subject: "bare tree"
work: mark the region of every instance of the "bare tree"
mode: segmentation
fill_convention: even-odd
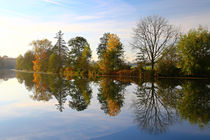
[[[177,30],[173,27],[175,26],[170,25],[166,19],[160,16],[154,15],[153,16],[149,16],[141,19],[137,24],[136,28],[134,30],[133,41],[131,44],[135,49],[139,49],[138,55],[140,56],[137,56],[146,60],[144,61],[150,62],[152,66],[152,69],[154,69],[154,65],[159,57],[160,57],[163,51],[167,46],[172,45],[176,42],[178,34]]]

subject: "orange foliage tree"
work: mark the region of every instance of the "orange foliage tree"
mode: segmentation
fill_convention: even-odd
[[[40,71],[47,71],[47,68],[49,67],[47,67],[49,55],[49,53],[52,48],[51,41],[50,41],[46,39],[42,39],[44,40],[40,40],[32,41],[31,45],[34,47],[35,56],[35,60],[33,62],[33,70],[37,72]]]

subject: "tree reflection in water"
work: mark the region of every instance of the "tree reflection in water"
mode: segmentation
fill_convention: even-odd
[[[205,127],[203,126],[208,126],[210,119],[210,83],[202,81],[186,81],[186,82],[182,84],[182,89],[180,92],[180,93],[182,96],[183,97],[178,100],[178,108],[181,118],[187,120],[192,124],[198,124],[201,129]]]
[[[89,80],[85,79],[75,79],[68,82],[68,87],[69,95],[71,96],[71,100],[69,102],[69,107],[73,108],[71,109],[77,109],[75,110],[80,111],[85,110],[90,103],[90,99],[92,98],[92,90],[89,85]]]
[[[100,82],[100,86],[98,95],[98,99],[101,104],[101,108],[105,113],[110,115],[111,116],[117,116],[119,113],[122,106],[123,106],[124,94],[125,85],[120,82],[116,80],[110,79],[112,78],[104,77]]]
[[[135,111],[134,110],[136,117],[135,122],[138,124],[139,128],[151,134],[157,134],[162,133],[166,131],[170,125],[172,125],[176,122],[178,118],[176,110],[174,109],[172,104],[170,104],[170,99],[172,98],[166,98],[165,94],[170,96],[174,94],[174,92],[170,93],[170,90],[163,90],[157,85],[153,82],[149,83],[144,83],[140,86],[137,87],[137,89],[135,93],[137,96],[137,98],[134,103]]]
[[[58,103],[56,105],[58,110],[61,112],[64,110],[64,105],[67,99],[68,93],[68,89],[64,80],[60,77],[56,75],[51,75],[53,76],[48,76],[49,86],[49,90],[52,95],[57,99]]]
[[[33,100],[40,101],[48,101],[54,98],[59,102],[56,105],[58,110],[61,112],[64,110],[64,105],[67,100],[67,97],[70,96],[71,100],[69,100],[69,107],[78,111],[81,111],[87,108],[87,107],[90,103],[90,100],[92,96],[92,90],[89,86],[89,80],[82,79],[66,80],[56,75],[52,75],[36,73],[30,74],[32,73],[23,73],[17,72],[17,78],[20,83],[24,83],[26,87],[29,91],[33,90],[33,94],[30,96]]]
[[[201,129],[205,128],[205,126],[209,126],[210,116],[210,86],[209,81],[194,81],[190,80],[186,81],[172,80],[161,80],[154,82],[146,82],[138,84],[138,81],[131,79],[113,79],[108,77],[104,77],[99,81],[93,81],[99,85],[98,94],[98,99],[101,105],[101,109],[107,114],[111,116],[116,116],[119,114],[124,102],[124,96],[125,88],[128,84],[133,83],[137,84],[137,88],[135,92],[136,98],[133,103],[135,115],[135,121],[138,125],[140,129],[152,134],[157,134],[162,133],[168,130],[170,126],[177,122],[180,118],[190,122],[192,124],[198,124]],[[39,101],[48,101],[52,99],[56,99],[58,103],[56,105],[57,109],[61,112],[65,109],[64,108],[66,102],[70,108],[80,111],[87,109],[88,106],[92,97],[92,90],[90,86],[90,81],[87,79],[74,78],[76,79],[67,80],[56,75],[51,75],[35,73],[21,73],[17,72],[16,76],[19,82],[24,84],[29,91],[33,91],[33,94],[29,96],[34,100]]]

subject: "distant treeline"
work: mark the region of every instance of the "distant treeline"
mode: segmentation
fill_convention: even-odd
[[[16,58],[10,58],[6,56],[1,57],[0,55],[0,69],[15,69],[16,65]]]
[[[103,34],[97,47],[98,61],[91,61],[91,52],[90,45],[84,37],[79,36],[72,38],[66,43],[63,39],[63,34],[60,30],[56,35],[57,41],[55,45],[52,45],[52,42],[47,39],[32,41],[33,50],[26,52],[23,57],[21,54],[17,59],[16,64],[16,69],[21,70],[40,72],[60,73],[66,77],[71,77],[77,75],[86,75],[90,76],[105,75],[136,76],[144,77],[147,76],[161,76],[166,77],[189,76],[203,76],[205,77],[210,75],[210,34],[207,29],[200,26],[198,29],[191,30],[187,33],[183,34],[179,33],[177,29],[174,26],[170,25],[166,19],[160,16],[149,16],[144,18],[139,21],[133,33],[133,41],[130,43],[132,48],[135,49],[136,58],[135,65],[131,65],[124,60],[124,47],[119,38],[116,34],[108,33]]]

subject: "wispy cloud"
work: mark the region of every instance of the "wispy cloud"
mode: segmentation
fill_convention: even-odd
[[[196,0],[163,0],[149,1],[143,0],[139,1],[111,0],[89,0],[85,1],[79,0],[71,1],[73,0],[26,0],[23,2],[17,2],[12,0],[8,0],[0,4],[0,28],[2,35],[0,33],[0,40],[1,44],[0,51],[0,55],[16,56],[24,53],[31,48],[28,44],[33,40],[47,38],[53,41],[55,33],[59,30],[62,30],[65,34],[65,39],[69,39],[76,36],[84,36],[90,43],[94,58],[96,58],[96,48],[99,42],[99,38],[106,32],[116,33],[121,39],[125,47],[126,56],[130,60],[134,59],[133,54],[128,45],[131,39],[132,29],[140,18],[146,16],[154,14],[158,14],[167,18],[171,24],[174,24],[182,27],[184,31],[188,31],[191,28],[196,28],[199,24],[210,27],[210,23],[209,16],[210,12],[209,8],[210,4],[209,0],[204,0],[200,1]],[[16,6],[10,5],[10,2],[14,2]],[[13,49],[17,47],[21,49]],[[11,51],[16,50],[18,51]]]
[[[9,15],[21,17],[26,18],[32,18],[32,16],[29,16],[23,13],[18,12],[16,11],[5,9],[0,9],[1,14],[0,15],[4,15],[2,14],[5,13]]]
[[[63,6],[64,5],[60,2],[55,0],[42,0],[45,2],[57,5]]]

